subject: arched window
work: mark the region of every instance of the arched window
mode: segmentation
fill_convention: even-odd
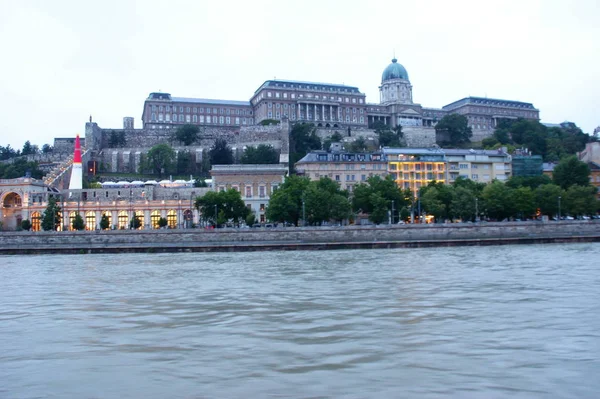
[[[169,228],[171,228],[172,229],[177,227],[177,215],[175,210],[169,210],[167,214],[168,229]]]
[[[108,211],[104,211],[103,213],[102,211],[102,215],[107,217],[108,221],[108,229],[111,229],[112,227],[112,212]]]
[[[144,227],[144,212],[142,211],[136,211],[138,212],[134,212],[134,216],[139,220],[140,224],[138,230],[142,230]]]
[[[41,214],[38,212],[33,212],[31,216],[32,231],[40,231],[41,229]]]
[[[152,229],[158,229],[159,227],[160,211],[156,210],[153,210],[151,214],[151,225]]]
[[[74,221],[76,217],[77,213],[76,211],[70,211],[69,214],[69,222],[68,229],[69,231],[73,231],[74,230],[73,225]]]
[[[118,216],[118,229],[127,229],[128,227],[128,221],[129,217],[128,216],[127,211],[119,211]]]
[[[85,215],[85,229],[89,231],[92,231],[96,229],[96,220],[95,211],[87,211]]]
[[[191,228],[193,223],[193,211],[189,209],[188,209],[186,210],[185,210],[183,215],[186,225],[187,228]]]

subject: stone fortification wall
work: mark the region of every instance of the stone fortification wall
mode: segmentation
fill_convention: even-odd
[[[486,138],[491,137],[493,136],[494,130],[482,130],[476,129],[478,130],[473,130],[471,140],[473,142],[479,142]]]
[[[408,147],[421,148],[428,148],[433,146],[436,142],[436,133],[434,127],[403,127],[404,138]]]
[[[288,145],[289,124],[283,120],[279,125],[263,126],[223,127],[208,126],[202,127],[200,132],[201,140],[193,146],[183,146],[179,141],[174,141],[172,137],[174,130],[152,129],[101,129],[94,123],[86,123],[86,130],[89,134],[88,140],[96,146],[93,152],[93,159],[97,160],[103,170],[115,173],[138,173],[141,155],[147,153],[152,146],[162,143],[167,143],[173,147],[177,153],[189,150],[195,163],[202,163],[203,152],[211,148],[217,138],[225,139],[233,150],[236,157],[240,157],[244,147],[253,146],[260,144],[272,145],[276,149],[280,151]],[[114,133],[119,134],[124,133],[126,146],[121,148],[109,148],[110,136]]]
[[[527,241],[550,239],[554,241],[589,238],[600,239],[600,222],[592,221],[574,222],[526,222],[434,225],[366,226],[353,226],[338,228],[298,228],[252,229],[241,230],[231,229],[205,230],[201,229],[122,231],[68,232],[7,232],[0,234],[0,252],[13,253],[20,251],[42,252],[52,250],[67,251],[172,250],[214,250],[221,246],[227,250],[247,250],[254,246],[258,248],[266,246],[273,249],[280,247],[288,249],[299,248],[308,245],[370,244],[377,243],[392,246],[404,243],[416,246],[437,243],[437,245],[460,245],[460,240],[469,240],[471,245],[490,243],[499,240],[518,240]]]

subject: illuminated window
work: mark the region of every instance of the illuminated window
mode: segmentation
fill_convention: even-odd
[[[177,215],[175,210],[169,210],[167,214],[167,224],[170,229],[176,228],[177,224]]]

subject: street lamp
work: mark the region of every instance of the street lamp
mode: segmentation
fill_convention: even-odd
[[[395,203],[394,200],[391,200],[391,205],[392,203],[391,210],[391,214],[390,221],[393,225],[395,222],[394,211],[394,207]]]
[[[561,217],[561,196],[558,196],[558,221],[560,221]]]
[[[306,226],[305,217],[305,200],[303,195],[302,200],[302,212],[303,218],[302,216],[303,223],[303,227]]]
[[[479,221],[478,206],[478,199],[476,196],[475,201],[475,222],[478,222]]]
[[[218,209],[217,204],[214,205],[215,209],[215,227],[217,227],[217,221],[218,213]]]

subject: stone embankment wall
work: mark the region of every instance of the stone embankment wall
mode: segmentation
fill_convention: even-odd
[[[516,222],[468,224],[375,226],[352,226],[332,228],[322,228],[228,229],[206,230],[201,229],[171,230],[68,232],[7,232],[0,234],[0,254],[35,253],[73,253],[216,251],[331,249],[475,245],[585,241],[600,241],[600,222],[595,221],[569,222]]]

